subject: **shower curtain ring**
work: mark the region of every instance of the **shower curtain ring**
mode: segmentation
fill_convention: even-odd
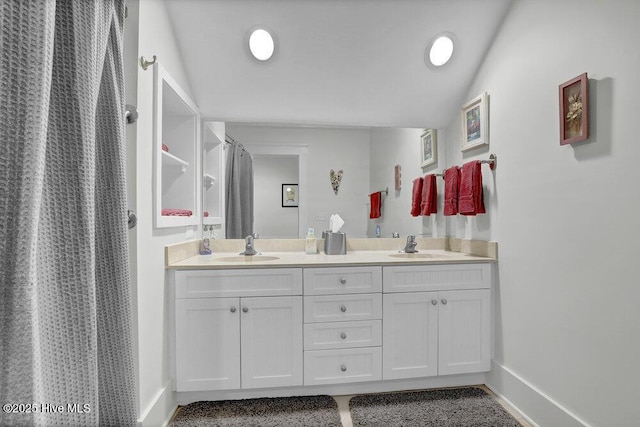
[[[153,59],[152,61],[148,61],[143,57],[145,56],[141,56],[140,60],[141,66],[143,70],[147,70],[147,68],[155,63],[157,59],[156,55],[153,55]]]

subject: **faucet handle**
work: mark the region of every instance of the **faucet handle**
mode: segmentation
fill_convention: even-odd
[[[407,242],[415,242],[416,235],[412,234],[409,234],[407,237]]]

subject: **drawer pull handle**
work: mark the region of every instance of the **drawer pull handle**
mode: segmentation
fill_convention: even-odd
[[[437,300],[433,299],[434,300],[431,300],[432,305],[437,305]]]
[[[341,277],[340,279],[340,283],[342,284],[346,284],[347,280],[347,278],[345,277]]]
[[[243,312],[246,313],[250,310],[249,309],[247,306],[244,306],[242,309]]]
[[[345,305],[341,305],[340,309],[343,313],[347,311],[347,309]]]
[[[342,372],[346,372],[347,368],[346,365],[341,365],[341,368],[340,368]]]
[[[442,299],[441,301],[443,305],[446,305],[447,304],[447,300],[446,299]]]
[[[346,339],[347,336],[345,332],[341,332],[340,336],[342,340],[343,339]]]
[[[233,313],[235,313],[237,309],[235,308],[237,307],[233,306],[230,308],[230,312]]]

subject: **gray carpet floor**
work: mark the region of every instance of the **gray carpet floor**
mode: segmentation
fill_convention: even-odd
[[[354,427],[364,426],[373,427],[511,427],[521,427],[520,423],[507,412],[502,406],[483,390],[475,387],[460,388],[413,392],[363,395],[355,396],[350,400],[351,415]]]
[[[209,401],[195,402],[181,408],[169,427],[241,427],[289,427],[338,427],[342,426],[336,401],[330,396],[320,395],[322,396],[312,396],[219,401]]]

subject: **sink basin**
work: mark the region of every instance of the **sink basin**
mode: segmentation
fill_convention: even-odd
[[[439,258],[445,258],[449,257],[445,255],[422,253],[397,253],[395,254],[390,254],[389,256],[391,257],[409,259],[418,259]]]
[[[229,257],[217,258],[216,261],[229,262],[254,262],[271,261],[278,260],[280,257],[272,256],[256,255],[250,256],[240,255],[238,256],[233,256]]]

